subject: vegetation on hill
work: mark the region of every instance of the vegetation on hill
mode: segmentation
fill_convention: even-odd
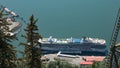
[[[26,35],[22,35],[22,37],[23,37],[28,41],[24,43],[19,43],[22,45],[24,45],[25,49],[24,53],[25,55],[25,59],[27,62],[28,67],[31,68],[41,68],[41,60],[40,62],[41,54],[41,43],[37,41],[42,38],[40,34],[38,32],[38,27],[36,25],[37,20],[35,20],[33,14],[30,18],[30,21],[27,25],[26,29],[24,29],[26,33]]]
[[[15,65],[16,58],[16,54],[15,47],[11,44],[14,40],[18,40],[17,39],[15,35],[13,36],[6,35],[5,31],[9,31],[10,33],[9,28],[7,25],[12,25],[10,24],[6,21],[5,15],[6,16],[3,12],[3,9],[1,9],[0,12],[0,68],[16,68],[16,63]]]

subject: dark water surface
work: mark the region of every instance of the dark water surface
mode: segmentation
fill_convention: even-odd
[[[44,37],[48,37],[52,35],[53,36],[59,38],[63,38],[72,37],[70,36],[77,38],[81,38],[82,36],[86,36],[93,37],[102,38],[106,40],[108,44],[110,42],[110,38],[112,33],[112,30],[114,26],[115,20],[117,15],[118,9],[120,6],[120,0],[0,0],[0,4],[5,6],[12,10],[21,16],[28,22],[28,17],[32,14],[34,14],[36,18],[40,19],[39,20],[37,24],[39,26],[40,30],[39,29],[40,34]],[[20,34],[24,34],[23,29],[20,33]],[[24,28],[26,24],[24,23],[22,23]],[[20,42],[23,38],[22,39],[19,35]],[[15,41],[14,44],[17,44]],[[20,49],[19,47],[18,49]]]

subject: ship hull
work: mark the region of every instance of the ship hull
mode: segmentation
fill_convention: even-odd
[[[87,43],[83,44],[74,44],[70,43],[68,44],[42,44],[42,53],[44,54],[48,54],[59,53],[57,52],[62,51],[60,52],[64,54],[79,55],[88,55],[91,56],[89,55],[101,56],[105,56],[107,51],[106,50],[106,45],[96,44]]]

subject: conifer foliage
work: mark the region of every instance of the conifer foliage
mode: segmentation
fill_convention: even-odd
[[[22,43],[20,44],[25,45],[25,58],[27,62],[28,67],[31,68],[41,68],[41,59],[40,61],[41,53],[41,48],[40,50],[41,46],[41,43],[37,41],[42,38],[40,34],[39,36],[39,33],[36,31],[38,31],[38,27],[36,25],[37,20],[35,20],[33,14],[30,18],[30,21],[27,25],[26,29],[24,29],[26,33],[26,35],[23,35],[21,36],[25,38],[27,43]]]
[[[5,31],[9,31],[10,33],[8,25],[11,25],[6,21],[6,17],[7,17],[5,13],[4,15],[4,11],[0,6],[0,68],[16,68],[15,62],[16,58],[16,54],[15,56],[16,50],[15,52],[15,47],[12,47],[14,46],[10,43],[15,40],[16,40],[16,36],[14,35],[12,36],[6,35]]]

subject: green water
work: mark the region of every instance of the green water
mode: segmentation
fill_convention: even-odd
[[[34,14],[36,18],[40,19],[39,20],[37,24],[39,26],[40,30],[39,29],[40,34],[44,37],[48,37],[51,36],[59,38],[64,38],[71,37],[71,36],[75,38],[81,38],[82,36],[86,36],[93,37],[102,38],[106,40],[108,45],[110,41],[111,36],[115,21],[117,15],[118,9],[120,6],[120,0],[0,0],[0,4],[5,6],[12,10],[21,16],[28,22],[29,19],[27,18],[32,14]],[[26,23],[22,23],[23,27],[24,29],[25,27]],[[23,29],[20,33],[20,34],[24,34]],[[20,40],[23,39],[19,36],[18,36]],[[17,43],[15,42],[14,42],[15,44]]]

